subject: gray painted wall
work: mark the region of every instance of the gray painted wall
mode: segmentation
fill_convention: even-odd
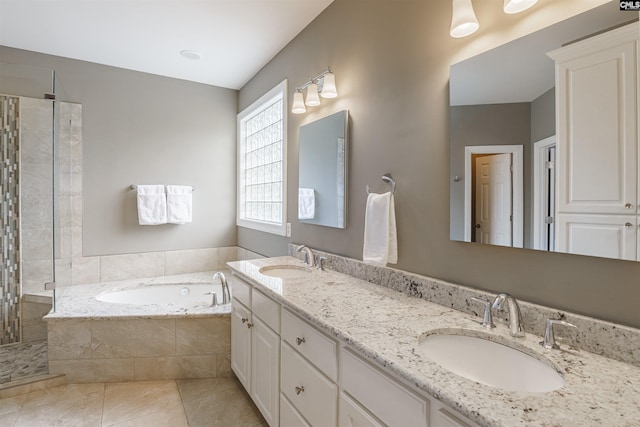
[[[556,134],[555,125],[555,88],[552,88],[531,102],[531,142],[534,143]]]
[[[336,0],[240,91],[239,107],[244,108],[283,79],[288,77],[290,98],[294,88],[329,65],[335,73],[339,97],[307,112],[304,116],[289,115],[288,142],[288,200],[296,200],[298,176],[298,127],[304,121],[344,109],[351,111],[348,228],[344,230],[314,227],[296,222],[295,204],[289,204],[288,210],[293,236],[289,239],[243,229],[238,230],[238,245],[266,255],[285,254],[288,240],[304,244],[361,260],[367,183],[375,190],[384,190],[386,186],[379,177],[389,171],[397,181],[396,202],[399,249],[398,268],[495,292],[507,291],[522,299],[634,326],[640,328],[640,287],[636,285],[640,272],[640,263],[449,241],[449,130],[448,70],[451,64],[605,2],[590,0],[540,0],[534,10],[511,17],[500,12],[500,1],[473,2],[482,27],[475,36],[464,39],[450,39],[451,1],[401,1]]]
[[[8,48],[0,46],[0,62],[4,62],[55,69],[57,78],[67,100],[83,104],[83,133],[84,153],[83,200],[84,204],[83,251],[85,256],[228,246],[236,244],[235,209],[235,145],[237,102],[237,91],[69,59]],[[179,225],[139,226],[137,220],[135,192],[128,189],[131,184],[157,184],[191,185],[195,187],[192,224]]]
[[[450,140],[450,175],[449,180],[451,187],[450,201],[451,207],[450,225],[451,229],[451,239],[464,241],[464,196],[465,180],[474,178],[465,176],[465,146],[502,145],[523,145],[524,225],[524,244],[526,248],[529,244],[531,215],[529,202],[531,191],[531,164],[526,160],[531,158],[530,127],[530,103],[476,105],[451,107],[450,112],[451,129]],[[457,182],[452,181],[456,175],[462,178]]]

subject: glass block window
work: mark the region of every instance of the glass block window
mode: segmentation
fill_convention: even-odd
[[[281,235],[286,235],[286,98],[287,81],[285,80],[240,113],[237,120],[238,130],[238,190],[237,225]]]

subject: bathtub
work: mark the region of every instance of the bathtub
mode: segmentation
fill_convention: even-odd
[[[193,378],[231,377],[230,358],[230,320],[231,304],[212,306],[212,292],[216,292],[219,301],[223,300],[220,282],[211,280],[214,272],[206,272],[63,287],[57,291],[56,310],[45,316],[48,328],[48,352],[49,372],[53,374],[65,374],[69,383],[147,381]]]
[[[166,305],[187,308],[202,304],[207,305],[211,305],[213,300],[212,292],[215,292],[218,303],[222,304],[222,287],[219,283],[211,284],[179,283],[172,284],[152,285],[120,290],[107,291],[95,296],[98,301],[109,303],[137,305],[141,306],[148,305]]]

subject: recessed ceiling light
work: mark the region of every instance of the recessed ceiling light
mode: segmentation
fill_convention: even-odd
[[[184,58],[191,60],[198,60],[201,58],[201,54],[199,52],[192,50],[181,50],[180,55]]]

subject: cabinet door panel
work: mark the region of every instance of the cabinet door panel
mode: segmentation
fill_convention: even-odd
[[[558,214],[557,249],[560,252],[601,257],[629,260],[636,260],[636,253],[637,217],[622,215]]]
[[[586,40],[584,50],[576,51],[572,58],[562,57],[557,64],[558,142],[559,212],[566,213],[635,214],[637,202],[637,105],[636,101],[637,85],[637,66],[635,42],[622,39],[617,46],[600,46],[588,47]]]
[[[252,369],[251,388],[251,395],[256,405],[271,427],[277,427],[279,418],[279,387],[280,339],[278,335],[256,316],[253,316],[251,371]]]
[[[252,319],[251,312],[236,299],[232,299],[231,328],[231,366],[234,372],[246,390],[250,393],[250,388],[251,368],[250,364],[251,358],[251,332],[247,325],[251,323]]]

